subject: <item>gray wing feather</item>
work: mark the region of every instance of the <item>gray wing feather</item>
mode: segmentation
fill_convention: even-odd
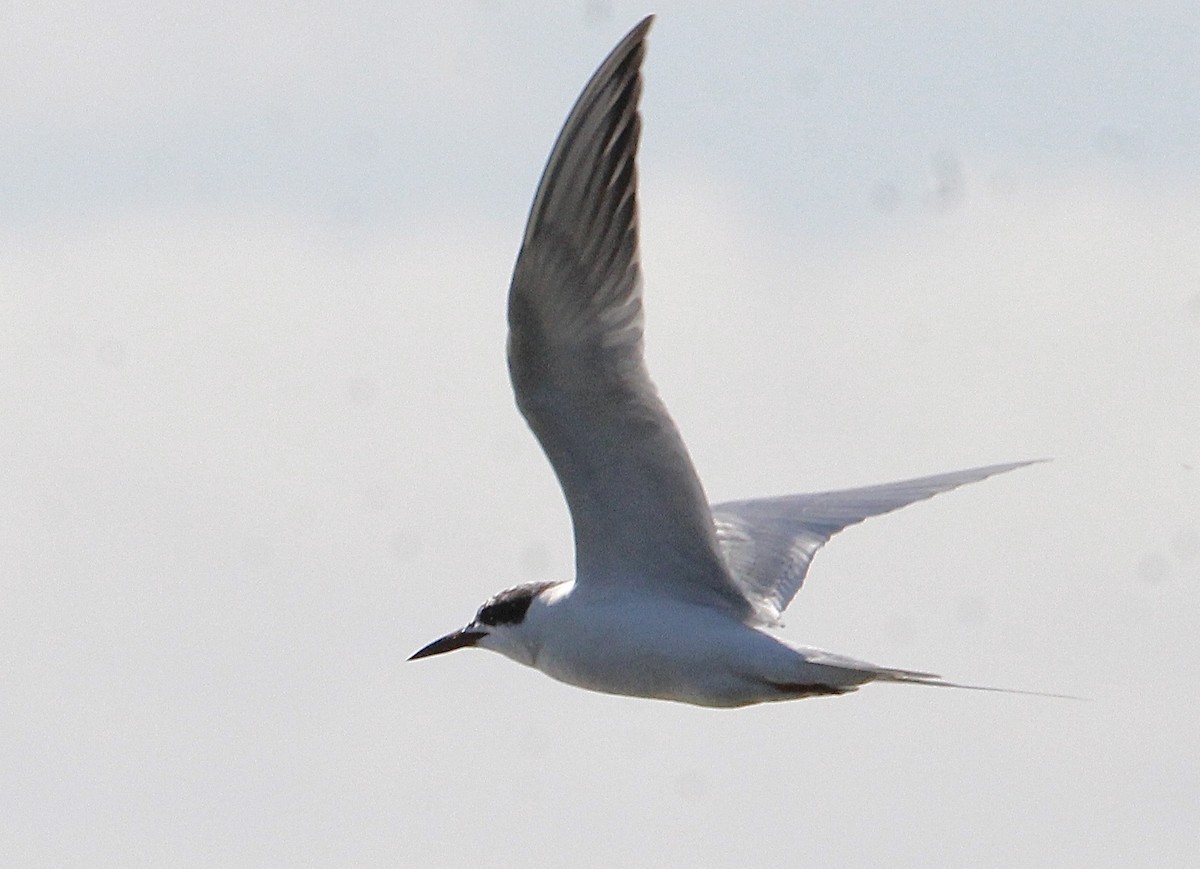
[[[1028,461],[984,467],[849,490],[740,501],[715,505],[712,510],[722,550],[734,581],[754,608],[754,621],[774,625],[801,587],[814,553],[838,531],[872,516],[886,513],[946,491],[1033,463]]]
[[[639,258],[635,160],[641,127],[637,106],[642,87],[640,67],[645,51],[644,38],[652,20],[647,18],[631,31],[600,66],[580,96],[554,145],[533,203],[509,294],[509,368],[517,404],[550,460],[568,502],[575,537],[577,582],[584,584],[630,585],[726,609],[742,617],[750,611],[747,602],[729,579],[703,489],[676,428],[658,396],[644,364],[641,277]]]
[[[586,586],[638,586],[638,590],[723,608],[746,621],[773,624],[798,592],[815,551],[841,528],[965,484],[1029,463],[1007,464],[852,490],[724,503],[710,509],[685,447],[646,370],[643,354],[642,280],[639,259],[635,160],[642,126],[637,108],[642,86],[640,70],[652,16],[633,29],[610,54],[584,88],[554,145],[534,200],[510,288],[508,363],[517,404],[548,456],[569,504],[575,538],[577,582]]]

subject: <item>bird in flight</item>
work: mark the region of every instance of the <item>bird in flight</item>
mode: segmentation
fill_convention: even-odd
[[[640,134],[641,67],[652,16],[641,21],[612,51],[587,83],[558,136],[535,194],[508,296],[508,365],[517,404],[553,466],[568,504],[574,533],[576,572],[574,581],[530,583],[503,590],[484,603],[469,624],[419,649],[410,661],[472,646],[495,651],[566,683],[601,692],[724,707],[846,693],[872,681],[962,687],[930,673],[883,667],[786,641],[770,632],[801,586],[814,553],[837,532],[851,524],[1030,463],[1009,463],[842,491],[793,495],[709,505],[681,437],[648,375],[643,356],[642,276],[639,261],[636,156]]]

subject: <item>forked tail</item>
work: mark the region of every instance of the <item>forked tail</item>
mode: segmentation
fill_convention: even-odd
[[[876,681],[950,688],[1052,698],[1081,701],[1089,698],[1056,693],[957,683],[944,680],[938,675],[923,672],[892,669],[878,671]]]

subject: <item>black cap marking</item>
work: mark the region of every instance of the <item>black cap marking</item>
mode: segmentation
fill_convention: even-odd
[[[475,618],[475,622],[490,626],[506,624],[520,624],[524,619],[533,599],[541,592],[558,583],[550,582],[540,582],[524,584],[501,591],[488,600],[479,610]]]

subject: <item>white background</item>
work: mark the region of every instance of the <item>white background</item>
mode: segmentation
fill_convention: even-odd
[[[7,866],[1184,866],[1200,848],[1200,50],[1200,13],[1194,3],[779,3],[460,3],[4,4],[0,20],[0,861]],[[507,584],[571,576],[570,526],[552,474],[512,405],[503,362],[505,292],[529,202],[554,135],[587,77],[627,28],[657,10],[647,63],[641,172],[649,363],[714,500],[857,485],[1014,459],[1056,458],[846,531],[819,555],[785,629],[792,640],[957,680],[1079,694],[1090,702],[877,685],[850,696],[723,712],[586,693],[481,652],[405,664],[409,652],[466,621],[485,598]]]

